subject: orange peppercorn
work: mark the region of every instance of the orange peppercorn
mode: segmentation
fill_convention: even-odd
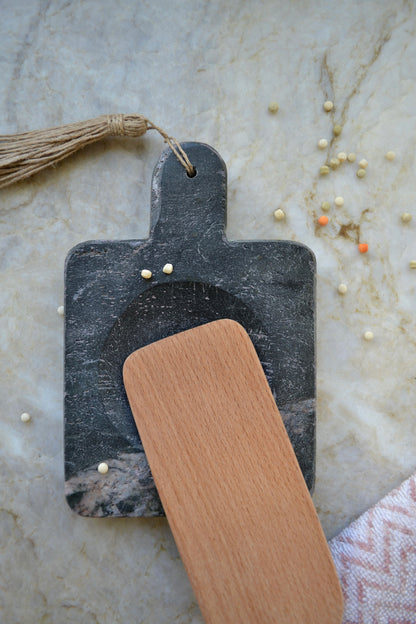
[[[324,226],[328,224],[329,220],[328,216],[324,215],[323,214],[320,218],[319,216],[318,223],[322,226]]]
[[[359,252],[361,253],[365,253],[367,252],[369,247],[367,243],[360,243],[358,246]]]

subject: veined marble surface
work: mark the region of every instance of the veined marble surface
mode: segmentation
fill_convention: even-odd
[[[297,240],[314,249],[318,263],[317,313],[318,400],[317,413],[317,475],[314,501],[328,539],[415,470],[416,336],[416,270],[409,269],[409,261],[416,259],[415,158],[416,115],[416,6],[410,2],[262,1],[111,2],[103,1],[0,0],[0,133],[4,134],[61,124],[112,112],[141,112],[181,140],[205,141],[215,147],[227,162],[229,178],[228,235],[230,239],[272,238]],[[146,237],[148,232],[150,183],[153,166],[164,146],[155,133],[138,140],[106,140],[30,180],[0,191],[1,353],[0,490],[0,619],[2,623],[199,624],[203,622],[165,519],[87,520],[72,514],[63,499],[63,424],[62,419],[63,355],[62,318],[55,312],[63,298],[63,264],[68,248],[85,239]],[[319,166],[340,151],[357,153],[356,163],[346,163],[322,179]],[[321,201],[331,201],[330,222],[325,228],[316,227]],[[369,163],[365,179],[356,178],[357,162],[365,156]],[[367,255],[357,253],[358,237],[370,245]],[[280,206],[287,214],[285,221],[274,221],[273,211]],[[275,99],[281,107],[276,116],[268,112],[268,104]],[[316,147],[319,138],[327,138],[330,146],[323,152]],[[400,214],[414,211],[412,222],[403,225]],[[334,111],[325,114],[322,103],[333,99]],[[333,140],[333,123],[342,124],[342,134]],[[30,424],[19,421],[24,410],[33,415]],[[334,208],[333,198],[342,195],[344,207]],[[343,296],[336,291],[341,281],[349,287]],[[389,149],[398,154],[391,163],[384,156]],[[374,332],[373,341],[362,340],[366,329]]]

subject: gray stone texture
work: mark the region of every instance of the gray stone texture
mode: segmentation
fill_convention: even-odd
[[[155,169],[152,185],[150,237],[145,240],[83,242],[72,249],[67,257],[65,275],[65,465],[67,501],[81,515],[102,516],[134,516],[163,514],[128,403],[122,380],[122,365],[129,354],[140,347],[178,332],[221,318],[231,318],[241,323],[250,335],[279,408],[308,486],[313,489],[315,456],[315,258],[307,247],[293,241],[228,241],[225,236],[226,210],[226,166],[216,151],[205,144],[185,143],[184,147],[197,172],[194,177],[189,177],[170,149],[163,153]],[[96,474],[96,465],[102,461],[109,463],[110,471],[105,475]],[[174,268],[172,275],[163,274],[164,263],[171,263]],[[153,272],[150,281],[141,277],[142,268]]]

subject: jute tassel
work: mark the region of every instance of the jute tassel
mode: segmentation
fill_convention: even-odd
[[[34,131],[13,135],[0,135],[0,189],[25,178],[29,177],[47,167],[56,163],[84,147],[106,137],[117,136],[138,137],[145,134],[147,130],[154,129],[160,134],[173,151],[190,176],[196,173],[185,152],[177,141],[142,115],[138,114],[117,115],[104,115],[85,121],[48,129]]]

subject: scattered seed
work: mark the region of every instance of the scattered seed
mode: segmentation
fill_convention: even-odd
[[[339,136],[342,132],[342,126],[337,124],[333,128],[333,133],[335,136]]]
[[[330,165],[332,169],[334,169],[338,168],[341,163],[340,162],[338,158],[332,158],[330,161]]]
[[[355,162],[356,158],[356,154],[354,153],[349,153],[347,157],[348,161],[352,163]]]
[[[334,202],[337,207],[342,207],[344,204],[344,198],[340,196],[339,196],[335,198]]]
[[[347,285],[343,283],[340,283],[338,287],[338,292],[341,294],[345,294],[347,291]]]
[[[321,209],[324,211],[329,211],[330,209],[330,203],[327,201],[323,201],[321,205]]]
[[[321,149],[325,149],[327,147],[328,143],[329,142],[325,139],[320,139],[318,142],[318,147]]]
[[[359,167],[363,169],[366,169],[368,165],[368,161],[365,159],[361,159],[359,163]]]
[[[29,413],[25,412],[21,414],[20,418],[22,422],[27,423],[31,421],[31,417]]]
[[[141,272],[141,276],[145,279],[150,279],[152,277],[152,273],[151,271],[147,269],[143,269]]]
[[[319,225],[324,226],[328,224],[329,220],[328,216],[324,215],[323,215],[319,217],[318,221]]]
[[[61,305],[57,308],[57,312],[60,316],[64,316],[64,307],[65,306]]]
[[[97,469],[100,474],[105,474],[108,472],[109,468],[108,464],[104,462],[102,462],[98,465]]]
[[[364,178],[366,175],[366,170],[361,168],[359,168],[356,174],[358,178]]]
[[[409,213],[404,213],[401,215],[401,219],[403,223],[409,223],[412,219],[412,215]]]
[[[374,336],[373,332],[368,330],[364,332],[363,337],[366,341],[370,341],[373,340]]]
[[[409,268],[414,269],[416,269],[416,260],[413,260],[409,262]]]
[[[271,113],[277,113],[279,109],[279,104],[276,102],[274,101],[269,104],[268,108]]]
[[[332,110],[334,106],[333,102],[328,100],[328,101],[325,102],[323,106],[325,111],[328,112]]]
[[[281,209],[276,209],[273,214],[274,214],[274,218],[278,221],[280,221],[284,219],[286,215],[285,216],[285,212]]]
[[[345,152],[339,152],[337,155],[338,160],[341,162],[341,163],[346,161],[347,160],[347,156]]]
[[[168,264],[165,264],[162,270],[165,274],[171,274],[173,271],[173,265],[170,263],[166,263]]]
[[[359,252],[363,254],[368,252],[369,247],[367,243],[360,243],[358,246],[358,248]]]
[[[388,151],[386,154],[386,158],[391,161],[394,160],[394,159],[396,155],[394,151]]]
[[[324,165],[320,167],[320,173],[321,175],[325,175],[329,174],[330,170],[328,166],[326,165]]]

